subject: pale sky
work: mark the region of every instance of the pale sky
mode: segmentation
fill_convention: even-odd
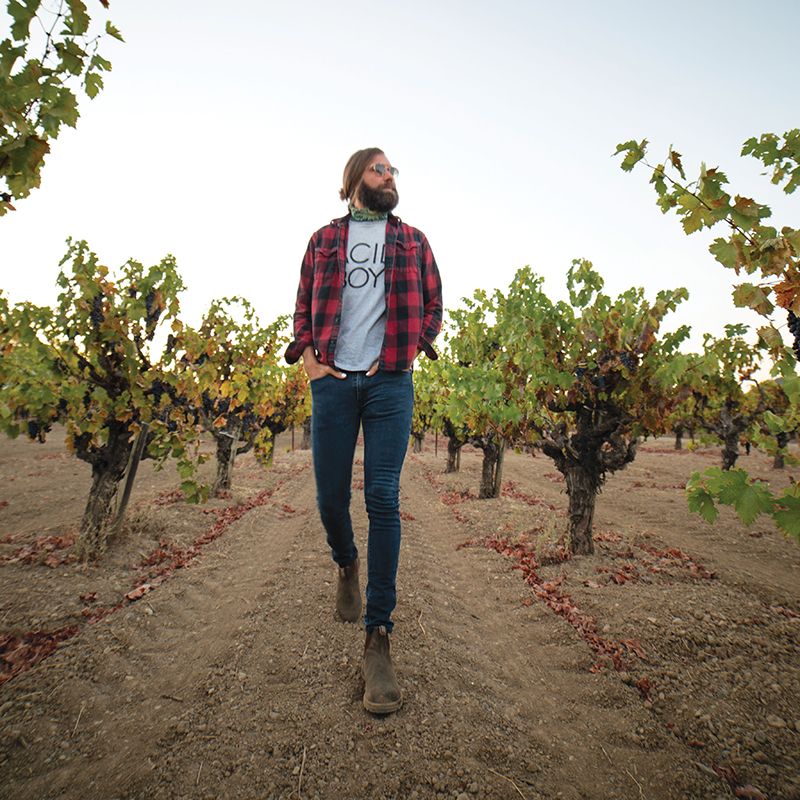
[[[725,170],[735,191],[771,205],[775,225],[798,225],[798,201],[761,178],[758,162],[738,156],[744,139],[768,131],[780,134],[799,125],[796,31],[800,25],[800,4],[790,0],[687,2],[447,2],[295,3],[243,0],[226,5],[198,0],[111,0],[110,17],[127,43],[107,39],[99,51],[114,64],[97,99],[81,98],[79,127],[63,131],[47,160],[41,187],[0,221],[1,286],[13,301],[54,302],[56,274],[67,236],[86,239],[107,266],[117,267],[130,257],[149,264],[173,253],[188,290],[182,295],[183,317],[195,325],[213,297],[238,294],[251,299],[264,323],[293,310],[300,262],[311,232],[347,210],[338,197],[343,166],[354,149],[379,146],[400,170],[398,215],[427,234],[441,272],[446,308],[477,288],[505,287],[522,264],[545,276],[550,295],[564,296],[564,277],[573,257],[592,259],[611,293],[643,285],[651,299],[660,288],[687,287],[691,296],[669,326],[692,324],[696,348],[704,330],[719,335],[727,322],[762,324],[757,315],[735,309],[729,294],[737,276],[714,262],[706,245],[723,231],[685,236],[675,215],[661,215],[645,167],[624,174],[612,154],[620,141],[648,138],[652,161],[662,160],[670,144],[683,154],[688,177],[694,177],[702,160]],[[89,0],[89,10],[99,21],[107,17],[97,1]],[[0,13],[0,38],[7,37],[8,21]]]

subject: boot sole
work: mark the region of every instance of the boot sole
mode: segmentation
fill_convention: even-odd
[[[403,698],[401,697],[396,701],[389,703],[374,703],[367,700],[365,696],[363,699],[363,707],[369,712],[375,714],[388,714],[399,710],[402,706],[403,702]]]
[[[398,700],[384,703],[376,703],[368,700],[365,694],[362,699],[363,707],[369,712],[375,714],[387,714],[392,713],[400,709],[403,704],[402,693]],[[364,676],[363,666],[362,667],[361,674],[363,680]]]

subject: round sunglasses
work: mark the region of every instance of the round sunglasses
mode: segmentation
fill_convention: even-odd
[[[380,177],[384,176],[387,172],[391,174],[393,178],[394,177],[398,177],[399,171],[397,168],[381,163],[370,165],[370,169],[377,173]]]

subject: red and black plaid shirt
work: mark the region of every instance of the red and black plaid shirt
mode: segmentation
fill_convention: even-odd
[[[386,229],[385,268],[386,306],[387,313],[385,334],[379,360],[379,368],[386,371],[397,371],[409,369],[420,349],[431,359],[439,358],[431,345],[441,328],[443,312],[440,275],[428,242],[423,233],[390,214]],[[294,316],[294,340],[286,350],[285,357],[290,365],[298,361],[307,346],[313,345],[320,363],[334,366],[334,354],[340,328],[349,214],[318,230],[311,238],[303,260]]]

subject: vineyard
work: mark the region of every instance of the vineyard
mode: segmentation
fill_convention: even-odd
[[[106,796],[111,775],[120,797],[156,797],[237,796],[592,797],[596,786],[616,797],[797,797],[800,790],[792,764],[800,727],[797,662],[800,490],[794,478],[800,390],[793,344],[771,322],[755,333],[738,323],[689,352],[687,326],[669,327],[670,315],[689,298],[681,287],[665,288],[651,298],[636,286],[611,297],[592,262],[576,258],[565,273],[566,300],[553,300],[532,268],[520,268],[507,288],[476,291],[451,310],[437,360],[417,360],[412,443],[401,489],[405,536],[397,644],[410,701],[395,720],[368,718],[360,707],[357,641],[330,616],[331,577],[318,521],[308,443],[310,390],[303,369],[285,365],[288,317],[264,323],[245,297],[213,300],[198,326],[186,324],[179,302],[185,288],[175,259],[108,267],[84,241],[69,241],[56,281],[61,293],[52,308],[0,297],[0,427],[6,434],[0,504],[2,763],[11,797]],[[794,317],[795,233],[768,239],[768,274],[786,270],[782,284],[753,286],[733,296],[771,319],[773,289]],[[375,774],[362,766],[372,756],[396,768]]]
[[[562,285],[553,288],[531,266],[520,267],[508,285],[478,288],[447,309],[443,336],[415,362],[412,435],[401,484],[403,539],[394,647],[407,704],[390,718],[371,716],[361,708],[360,634],[332,617],[334,576],[318,517],[309,445],[310,385],[303,368],[285,364],[291,317],[260,318],[253,298],[219,295],[195,324],[188,323],[184,269],[173,257],[111,264],[86,241],[69,238],[53,276],[58,299],[44,306],[0,293],[0,797],[26,798],[503,798],[800,798],[800,675],[797,644],[800,631],[800,452],[800,230],[771,223],[771,207],[735,192],[723,170],[702,163],[694,180],[674,147],[653,164],[648,140],[628,140],[613,153],[623,172],[648,170],[658,210],[677,219],[685,234],[714,229],[707,260],[736,273],[731,302],[759,321],[709,333],[673,323],[675,312],[695,301],[684,288],[666,283],[651,294],[635,284],[613,295],[591,260],[565,255]],[[0,218],[12,214],[42,183],[46,157],[65,126],[76,127],[79,101],[99,95],[112,64],[99,51],[124,37],[100,8],[69,0],[51,8],[37,0],[9,0],[10,37],[0,42]],[[750,137],[740,149],[785,196],[800,186],[800,130]],[[363,489],[362,450],[357,452],[353,497]],[[361,546],[366,512],[354,503]]]

